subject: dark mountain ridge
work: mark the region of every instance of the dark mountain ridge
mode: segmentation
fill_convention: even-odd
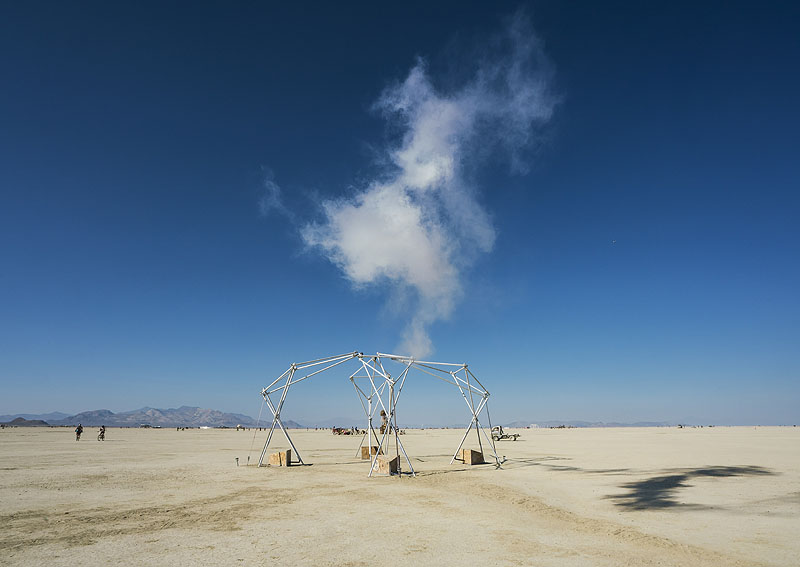
[[[18,417],[6,422],[1,420],[2,425],[21,427],[48,426],[49,424],[43,420],[33,419],[27,419],[22,417]]]
[[[22,418],[28,420],[57,421],[69,417],[69,414],[61,412],[48,412],[50,413],[38,414],[25,413],[21,414],[0,415],[0,422],[9,422],[17,418]]]

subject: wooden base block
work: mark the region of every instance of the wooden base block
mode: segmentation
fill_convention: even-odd
[[[464,463],[470,465],[481,464],[485,463],[483,453],[470,449],[462,449],[461,454],[462,460]]]
[[[361,460],[370,460],[372,456],[378,453],[378,446],[369,446],[371,447],[361,446]],[[383,454],[381,450],[381,454]]]
[[[291,462],[291,449],[274,453],[269,455],[268,464],[272,466],[290,466]]]
[[[379,455],[377,458],[377,463],[378,467],[377,472],[383,474],[395,474],[398,472],[399,462],[399,456],[391,457],[383,455]]]

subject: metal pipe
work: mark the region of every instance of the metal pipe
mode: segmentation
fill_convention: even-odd
[[[483,385],[475,375],[469,369],[465,367],[466,372],[473,378],[484,391],[487,395],[489,393]]]
[[[490,416],[488,404],[488,400],[489,394],[486,394],[487,403],[485,404],[490,433],[493,428]],[[491,439],[491,442],[496,461],[499,467],[500,465],[499,459],[497,454],[495,441],[493,436],[490,435]]]
[[[406,355],[399,355],[383,353],[378,352],[376,356],[388,358],[394,360],[403,360],[405,361],[410,360],[414,362],[414,363],[429,364],[444,366],[463,366],[463,363],[449,363],[441,362],[425,361],[421,361],[417,360],[410,356]]]
[[[428,371],[423,368],[414,366],[415,369],[419,371],[427,374],[435,378],[446,382],[453,385],[457,385],[455,382],[434,374]]]
[[[356,352],[355,352],[338,355],[335,355],[318,359],[307,361],[300,363],[295,363],[294,366],[299,369],[312,365],[324,363],[331,360],[342,358],[354,358],[360,355]]]
[[[315,371],[296,380],[291,381],[293,385],[300,382],[315,375],[323,372],[329,369],[349,361],[351,359],[345,359],[334,363],[326,367],[319,370]]]
[[[268,386],[262,389],[262,396],[269,390],[279,381],[287,375],[292,369],[291,365],[288,369],[277,378]]]
[[[472,392],[478,394],[482,396],[486,394],[485,391],[470,383],[467,379],[461,377],[456,373],[460,371],[455,371],[451,374],[457,382],[466,387]]]

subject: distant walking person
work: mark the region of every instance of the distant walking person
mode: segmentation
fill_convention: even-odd
[[[104,441],[105,437],[105,433],[106,429],[104,425],[101,425],[98,436],[98,441]]]
[[[79,441],[82,433],[83,432],[83,428],[81,424],[80,424],[76,427],[75,431],[76,435],[76,441]]]
[[[392,430],[391,424],[388,421],[388,417],[385,411],[382,409],[380,412],[381,420],[382,422],[380,428],[380,434],[383,435],[386,430],[391,434]]]

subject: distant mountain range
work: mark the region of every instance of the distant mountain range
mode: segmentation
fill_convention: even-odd
[[[24,414],[0,415],[0,422],[6,423],[14,420],[18,418],[22,418],[26,420],[42,420],[47,422],[60,420],[69,417],[69,414],[60,412],[51,412],[44,414]]]
[[[252,417],[240,414],[221,412],[217,410],[183,406],[179,408],[159,409],[147,407],[131,411],[116,413],[104,409],[82,412],[75,415],[70,415],[57,412],[39,415],[31,414],[23,414],[0,416],[0,422],[12,424],[15,419],[21,418],[27,421],[42,420],[44,425],[75,425],[79,423],[85,426],[97,426],[101,425],[123,427],[137,427],[143,424],[166,427],[235,427],[240,424],[249,427],[255,426],[256,422]],[[20,421],[17,425],[24,425]]]

